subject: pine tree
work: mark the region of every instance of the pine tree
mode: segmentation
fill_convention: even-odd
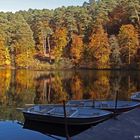
[[[12,63],[13,67],[29,67],[29,65],[33,62],[29,63],[31,61],[33,61],[34,54],[35,52],[34,46],[33,34],[29,26],[21,15],[17,13],[18,14],[15,14],[9,15],[9,22],[11,23],[11,27],[9,31],[9,32],[11,35],[11,41],[9,41],[9,45],[11,50],[10,52],[11,56],[13,62]],[[14,23],[16,24],[13,24]]]

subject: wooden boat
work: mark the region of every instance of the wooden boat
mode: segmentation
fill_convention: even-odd
[[[76,106],[91,107],[93,107],[97,109],[107,110],[113,112],[117,113],[118,114],[131,110],[139,106],[140,106],[140,102],[130,101],[116,101],[118,102],[112,101],[98,101],[88,100],[84,99],[86,100],[71,100],[67,102],[67,105]]]
[[[67,125],[85,125],[98,123],[107,119],[111,117],[112,116],[112,112],[96,109],[89,107],[85,108],[81,107],[73,107],[67,106],[65,107],[66,112],[66,116],[65,118],[63,106],[61,105],[37,105],[23,109],[23,113],[25,120],[34,121],[44,122],[58,124],[65,124],[67,121]]]
[[[140,92],[138,92],[134,93],[131,97],[131,100],[138,101],[140,101]]]

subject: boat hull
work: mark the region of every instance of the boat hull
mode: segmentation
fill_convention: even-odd
[[[135,101],[139,101],[140,103],[140,92],[135,92],[137,93],[133,93],[135,94],[131,96],[131,100]]]
[[[127,112],[131,110],[134,109],[139,106],[132,106],[132,107],[123,107],[123,108],[117,108],[115,109],[115,108],[104,108],[102,107],[102,108],[99,107],[96,107],[97,109],[108,110],[108,111],[114,112],[114,113],[120,114],[124,112]],[[139,105],[140,106],[140,105]]]
[[[117,104],[115,108],[115,102],[113,101],[98,101],[88,100],[84,99],[86,100],[75,100],[69,101],[67,105],[75,106],[76,104],[76,106],[85,107],[93,107],[97,109],[106,110],[116,113],[116,114],[120,114],[124,112],[131,111],[129,110],[135,109],[135,108],[140,106],[140,102],[132,101],[117,101]]]
[[[32,121],[42,122],[47,123],[59,124],[63,124],[67,123],[67,125],[84,125],[95,124],[103,121],[108,119],[112,117],[112,113],[109,113],[105,115],[99,117],[87,118],[72,118],[68,117],[67,116],[66,121],[65,123],[65,119],[64,117],[60,117],[49,115],[48,115],[32,114],[27,112],[23,112],[25,120]]]

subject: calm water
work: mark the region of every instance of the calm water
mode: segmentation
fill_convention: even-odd
[[[39,104],[56,103],[60,103],[64,100],[75,99],[94,99],[98,100],[105,99],[115,99],[115,95],[116,91],[119,91],[119,99],[124,100],[129,100],[131,93],[140,90],[140,72],[136,71],[91,71],[93,70],[87,71],[52,71],[54,72],[32,71],[21,70],[15,71],[5,70],[1,70],[0,73],[0,82],[1,80],[0,89],[0,140],[4,139],[8,140],[26,140],[30,139],[37,140],[50,140],[55,138],[43,134],[37,131],[32,130],[24,128],[23,129],[23,125],[18,123],[19,122],[24,123],[23,116],[21,112],[16,109],[22,107],[23,107],[27,104]],[[63,139],[62,137],[59,139]]]

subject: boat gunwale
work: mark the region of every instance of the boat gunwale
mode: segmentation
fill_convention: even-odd
[[[79,103],[79,106],[77,103],[75,106],[82,107],[91,107],[95,107],[95,109],[110,109],[108,108],[113,109],[115,109],[115,101],[110,100],[104,101],[106,100],[94,100],[96,102],[94,103],[99,102],[101,104],[104,102],[108,102],[109,103],[114,102],[114,106],[109,106],[112,104],[108,104],[110,105],[105,107],[103,106],[99,106],[97,103],[97,107],[93,105],[93,106],[92,105],[90,106],[83,105]],[[120,100],[116,102],[124,103],[122,102],[131,103],[126,106],[117,106],[116,109],[122,109],[131,108],[135,107],[140,106],[140,102],[136,101],[126,101]],[[77,102],[89,102],[93,100],[88,99],[87,100],[85,99],[83,100],[70,100],[71,103],[71,101],[74,102],[74,101]],[[69,101],[67,105],[73,105],[74,107],[74,105],[75,104],[70,104]],[[131,104],[132,103],[134,104]]]
[[[87,108],[83,107],[77,107],[79,108],[73,112],[74,114],[77,110],[77,114],[78,112],[79,114],[79,117],[78,116],[78,115],[76,116],[72,114],[68,116],[67,114],[67,118],[76,118],[82,118],[80,116],[86,116],[83,118],[90,118],[101,117],[106,115],[113,114],[113,112],[105,110],[94,108],[92,109],[91,107],[85,107]],[[65,117],[64,116],[64,112],[60,113],[60,115],[57,113],[53,113],[55,114],[51,113],[53,114],[46,112],[47,113],[38,112],[40,111],[35,112],[37,111],[31,111],[26,109],[33,108],[34,106],[30,107],[29,107],[21,111],[24,113],[32,114],[36,115],[49,116],[57,116],[61,118]],[[86,110],[87,109],[93,110],[93,109],[96,111],[92,113],[94,114],[95,113],[99,113],[99,115],[91,115],[89,116],[83,113],[83,115],[80,115],[80,113],[78,111],[78,109],[80,109],[82,108]],[[96,112],[97,109],[98,112]],[[38,104],[37,106],[39,106]]]

